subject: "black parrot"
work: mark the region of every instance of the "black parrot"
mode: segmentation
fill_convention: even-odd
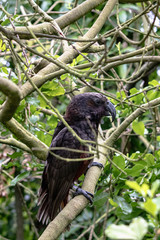
[[[63,123],[64,122],[60,121],[57,126],[54,133],[49,153],[48,153],[46,165],[43,172],[42,179],[41,187],[39,191],[39,199],[38,201],[39,209],[37,217],[44,224],[49,222],[49,220],[53,220],[59,211],[67,204],[69,191],[73,184],[82,174],[86,172],[88,165],[92,162],[93,158],[89,160],[81,161],[68,161],[62,160],[67,158],[70,159],[78,159],[92,157],[92,155],[86,152],[89,151],[87,146],[82,144],[77,140]],[[95,141],[98,131],[98,126],[102,117],[111,115],[113,121],[116,115],[116,111],[112,103],[105,97],[99,93],[88,93],[80,94],[74,97],[68,106],[65,114],[64,119],[80,138],[86,140]],[[59,149],[51,150],[56,147],[59,147]],[[76,150],[82,150],[80,151],[73,151],[74,148]],[[71,148],[72,150],[66,150]]]

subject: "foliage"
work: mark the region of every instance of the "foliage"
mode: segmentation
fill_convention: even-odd
[[[129,117],[133,115],[133,119],[119,135],[111,147],[113,152],[105,157],[107,161],[96,187],[93,205],[86,208],[72,223],[69,230],[64,233],[57,239],[128,239],[139,240],[160,239],[160,126],[160,114],[159,110],[160,100],[159,39],[159,32],[160,14],[157,1],[153,2],[145,1],[119,1],[113,8],[109,16],[93,35],[90,30],[96,31],[93,27],[108,1],[98,1],[87,13],[84,8],[80,11],[78,7],[88,1],[36,1],[38,5],[44,12],[34,9],[33,0],[25,1],[20,0],[17,7],[17,1],[4,1],[0,9],[0,91],[0,119],[2,123],[0,127],[1,134],[0,145],[0,239],[37,239],[46,228],[36,221],[37,208],[37,196],[45,158],[45,153],[40,155],[43,145],[46,153],[51,142],[53,133],[71,98],[75,94],[90,91],[101,92],[115,104],[117,112],[116,122],[111,123],[109,118],[104,118],[101,127],[106,140]],[[8,99],[12,101],[8,112],[1,114],[4,104]],[[18,210],[16,206],[16,193],[22,204]],[[143,109],[142,114],[134,118],[135,111]],[[77,15],[68,15],[77,6]],[[14,111],[10,120],[6,118],[8,113]],[[80,186],[86,176],[81,176],[79,180]],[[156,105],[150,106],[153,100],[157,101]],[[12,87],[8,90],[7,85],[13,83]],[[51,19],[57,21],[58,28],[54,21],[50,23]],[[21,227],[17,219],[21,220]],[[38,146],[37,152],[33,149]],[[143,105],[148,104],[148,109]],[[20,93],[20,99],[16,98]],[[60,22],[61,17],[65,18]],[[17,122],[13,123],[14,118]]]

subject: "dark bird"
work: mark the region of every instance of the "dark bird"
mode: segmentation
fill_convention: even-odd
[[[61,120],[57,126],[55,130],[49,152],[47,157],[47,161],[43,173],[42,178],[41,187],[39,191],[39,199],[38,201],[39,209],[37,217],[44,224],[49,222],[49,220],[53,220],[60,210],[67,204],[69,191],[73,184],[82,174],[86,172],[88,166],[93,160],[93,154],[89,154],[89,147],[79,142],[79,141],[67,128]],[[112,115],[112,122],[116,115],[116,111],[112,103],[105,97],[99,93],[92,93],[88,93],[80,94],[74,97],[68,106],[65,114],[64,119],[77,135],[82,139],[91,141],[95,141],[98,133],[98,126],[102,117]],[[90,158],[89,160],[82,161],[66,161],[63,159],[79,159]]]

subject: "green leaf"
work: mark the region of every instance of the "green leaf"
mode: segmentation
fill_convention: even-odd
[[[121,53],[131,52],[136,50],[135,47],[130,47],[132,46],[121,49]]]
[[[9,23],[10,25],[10,20],[8,18],[4,21],[3,21],[1,25],[4,26],[8,25]]]
[[[151,154],[146,154],[144,158],[144,160],[147,164],[148,167],[154,166],[155,164],[154,160],[154,156]]]
[[[160,91],[155,90],[151,90],[147,92],[147,98],[148,100],[146,101],[150,100],[148,101],[153,100],[159,97],[160,95]]]
[[[127,113],[130,113],[129,107],[128,109],[127,107],[121,111],[121,117],[125,117],[129,114]]]
[[[130,89],[130,94],[133,95],[137,93],[140,93],[135,96],[130,98],[130,99],[136,103],[136,104],[140,104],[141,103],[144,96],[144,94],[139,91],[135,88],[131,88],[133,89]]]
[[[26,102],[24,98],[20,103],[20,104],[16,110],[16,113],[18,113],[24,110],[24,109],[26,105]]]
[[[160,180],[158,179],[152,183],[151,190],[151,195],[152,193],[151,197],[153,197],[159,188],[160,186]]]
[[[40,117],[36,115],[32,115],[29,119],[31,122],[32,123],[34,124],[38,122],[39,118]]]
[[[106,202],[109,196],[109,193],[103,192],[99,194],[94,197],[94,206],[95,206],[99,208],[103,206]]]
[[[115,202],[114,202],[112,198],[109,198],[109,202],[112,206],[117,207],[118,207],[118,204]]]
[[[60,84],[54,81],[50,81],[46,83],[41,87],[41,91],[46,95],[50,97],[52,97],[62,95],[66,92],[65,91],[63,87],[59,85]]]
[[[127,19],[127,15],[126,11],[123,10],[119,12],[119,17],[121,23],[122,21],[122,23],[126,21]]]
[[[133,219],[132,223],[129,225],[132,230],[136,232],[137,236],[137,240],[139,240],[143,239],[143,238],[147,232],[148,228],[148,224],[142,217],[138,217],[138,218]]]
[[[120,51],[121,43],[122,42],[118,42],[118,44],[116,44],[117,50],[118,48],[119,55],[121,55],[121,49]]]
[[[143,122],[142,121],[138,122],[139,121],[134,121],[132,124],[132,128],[136,134],[140,135],[144,135],[144,133],[145,127]]]
[[[139,176],[142,171],[143,170],[145,166],[140,164],[137,164],[131,168],[129,168],[125,170],[127,174],[133,177]]]
[[[120,154],[119,156],[115,156],[113,157],[113,161],[117,166],[123,170],[124,170],[125,166],[125,160]],[[117,167],[113,165],[112,167],[113,169],[113,173],[116,178],[120,173],[120,171],[116,168]]]
[[[118,99],[122,99],[120,98],[125,99],[126,98],[126,94],[123,90],[121,91],[117,91],[116,95]]]
[[[69,77],[70,79],[70,75],[67,73],[60,76],[61,81],[62,80],[64,80]]]
[[[144,197],[148,196],[146,195],[150,193],[149,186],[148,184],[144,183],[140,186],[137,182],[133,181],[128,181],[127,179],[126,184],[127,185],[138,192],[139,193]]]
[[[127,64],[124,64],[119,66],[118,67],[119,76],[123,79],[126,78],[127,72]]]
[[[160,197],[155,197],[157,198],[153,198],[153,203],[155,203],[157,208],[157,215],[159,211],[160,213]]]
[[[113,202],[116,202],[123,212],[123,214],[128,214],[132,212],[132,206],[128,203],[126,201],[123,197],[119,196],[115,196],[113,200],[115,201]]]
[[[159,141],[160,143],[160,136],[157,136],[157,141]]]
[[[38,99],[40,103],[40,107],[46,108],[47,106],[47,104],[45,100],[39,95],[38,94]]]
[[[135,190],[141,194],[141,188],[137,182],[135,181],[130,181],[128,180],[125,182],[126,184],[127,185],[131,188]]]
[[[153,81],[149,81],[149,85],[155,86],[159,85],[159,82],[155,80],[151,80]]]
[[[36,131],[35,133],[38,139],[40,140],[48,146],[50,146],[52,138],[52,136],[48,135],[49,134],[42,132],[44,131]]]
[[[105,232],[105,233],[109,238],[114,239],[119,239],[117,240],[121,239],[126,240],[124,239],[128,240],[128,237],[131,240],[137,240],[136,235],[136,233],[131,229],[127,226],[123,225],[122,224],[117,226],[118,225],[113,224],[109,226]]]
[[[32,105],[39,106],[40,101],[35,97],[33,97],[29,96],[28,98],[27,96],[26,102]]]
[[[14,153],[10,155],[11,154],[6,154],[12,159],[14,159],[18,157],[22,156],[23,153],[21,152],[14,152]]]
[[[4,166],[6,170],[7,169],[12,168],[14,166],[19,167],[17,168],[21,167],[21,165],[19,161],[12,161],[10,162],[6,165]]]
[[[146,202],[142,203],[140,203],[140,206],[147,212],[153,216],[156,217],[156,216],[158,212],[157,209],[158,211],[156,203],[154,203],[153,199],[147,198]]]
[[[8,71],[6,67],[3,67],[1,68],[4,73],[8,75]],[[3,51],[3,50],[2,49],[2,51]]]
[[[18,182],[23,179],[29,176],[30,174],[30,172],[24,172],[18,175],[12,180],[10,184],[11,186],[15,186],[17,183]]]
[[[84,57],[83,56],[79,54],[79,55],[76,59],[76,63],[80,63],[79,62],[84,60]]]
[[[56,118],[53,114],[52,116],[49,116],[47,120],[48,125],[54,129],[55,129],[55,128],[57,125],[58,120],[57,117]]]
[[[143,183],[141,187],[141,193],[145,198],[150,191],[149,190],[149,185],[145,183]]]
[[[5,51],[6,50],[6,44],[2,41],[2,39],[0,39],[0,49],[1,51]],[[3,69],[5,68],[3,67]],[[8,72],[8,71],[7,71]],[[7,74],[8,74],[8,73]]]
[[[131,224],[129,226],[123,225],[125,224],[118,225],[112,224],[106,229],[105,233],[109,238],[113,239],[117,239],[117,240],[121,239],[126,240],[142,240],[145,235],[147,232],[148,228],[148,224],[143,218],[139,217],[134,219],[133,219]]]

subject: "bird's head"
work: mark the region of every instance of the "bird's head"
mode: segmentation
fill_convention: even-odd
[[[102,117],[105,116],[110,116],[112,117],[112,121],[114,120],[116,115],[116,111],[114,105],[105,97],[102,94],[93,92],[87,92],[89,93],[85,93],[74,96],[72,100],[68,106],[66,112],[65,117],[70,121],[79,121],[87,118],[91,120],[91,121],[95,121],[98,123],[99,123]]]

